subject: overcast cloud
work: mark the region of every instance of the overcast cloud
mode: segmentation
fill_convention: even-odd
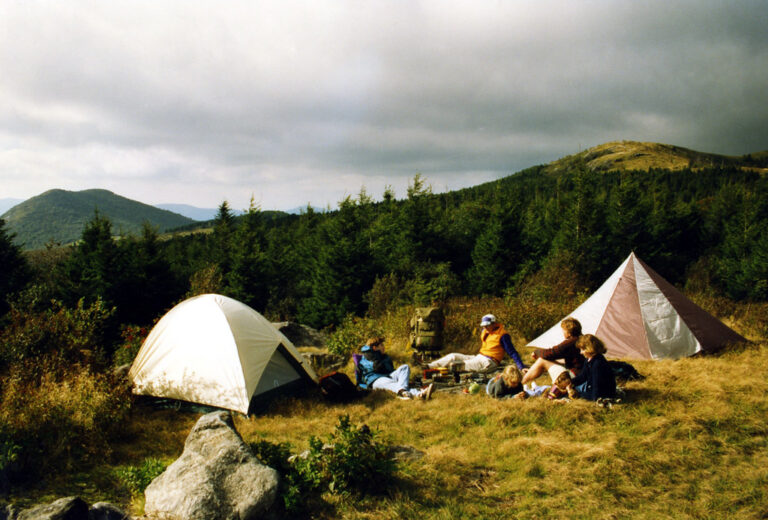
[[[213,208],[226,198],[234,208],[246,208],[252,194],[263,209],[286,209],[303,205],[334,206],[344,195],[356,195],[363,186],[377,199],[389,184],[401,198],[414,174],[421,173],[436,192],[474,185],[608,141],[627,139],[668,143],[708,152],[737,155],[768,149],[768,2],[759,1],[476,1],[175,1],[5,1],[0,4],[0,197],[28,198],[53,188],[76,190],[101,187],[146,203],[183,203]]]

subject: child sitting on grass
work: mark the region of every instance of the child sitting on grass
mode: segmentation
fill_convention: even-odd
[[[541,394],[541,387],[530,389],[524,387],[522,383],[522,372],[514,365],[508,365],[501,374],[497,375],[489,381],[486,387],[486,393],[490,396],[496,398],[510,398],[523,399]]]
[[[579,374],[572,379],[572,384],[580,397],[592,401],[596,401],[601,398],[616,398],[616,386],[615,377],[611,368],[604,356],[606,348],[603,342],[594,335],[586,334],[579,338],[576,345],[587,360]]]
[[[549,374],[552,381],[552,385],[546,393],[546,397],[551,400],[555,400],[566,397],[574,398],[578,395],[572,385],[570,372],[561,365],[553,364],[548,369]]]

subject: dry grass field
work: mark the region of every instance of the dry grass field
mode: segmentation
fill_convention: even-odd
[[[436,393],[431,401],[400,401],[388,394],[374,393],[350,405],[329,405],[316,396],[276,401],[264,415],[236,418],[236,426],[246,441],[289,442],[296,453],[307,448],[309,436],[328,437],[343,414],[348,414],[354,424],[368,424],[388,444],[411,446],[423,456],[399,463],[395,483],[377,496],[355,497],[324,496],[324,504],[314,511],[311,518],[374,519],[559,518],[632,519],[671,518],[764,518],[768,513],[768,342],[764,336],[765,325],[742,308],[739,321],[728,323],[754,341],[716,355],[672,361],[632,362],[646,380],[624,384],[626,399],[609,410],[584,401],[552,402],[542,399],[496,401],[484,395]],[[125,440],[115,446],[107,464],[63,477],[54,477],[38,490],[26,490],[16,500],[31,501],[77,493],[90,501],[112,500],[140,514],[143,502],[115,484],[114,469],[152,457],[170,462],[180,455],[186,435],[200,414],[135,406]],[[405,362],[408,355],[400,328],[390,330],[391,351],[397,362]],[[473,317],[481,306],[464,302],[463,310]],[[389,322],[381,318],[386,333]],[[503,315],[506,309],[491,309]]]

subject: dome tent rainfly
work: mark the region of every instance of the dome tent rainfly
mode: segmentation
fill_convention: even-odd
[[[729,344],[748,341],[695,304],[632,253],[593,295],[569,315],[581,323],[583,332],[594,334],[604,341],[610,357],[618,358],[649,359],[680,358],[703,352],[713,352]],[[563,341],[562,329],[558,323],[527,345],[548,348]]]
[[[251,403],[287,393],[298,387],[317,382],[317,376],[290,341],[259,313],[239,301],[217,294],[205,294],[183,301],[165,314],[151,331],[139,350],[128,375],[136,394],[177,399],[237,411],[247,415]]]

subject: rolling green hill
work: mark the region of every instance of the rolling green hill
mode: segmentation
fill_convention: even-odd
[[[16,234],[15,241],[25,249],[37,249],[52,241],[65,244],[75,241],[81,236],[84,226],[94,215],[95,210],[109,218],[113,225],[113,232],[118,235],[136,234],[140,232],[143,222],[147,221],[162,231],[192,223],[192,219],[117,195],[107,190],[95,189],[76,192],[53,189],[20,203],[2,215],[10,231]]]
[[[658,143],[627,141],[616,141],[595,146],[577,154],[564,157],[548,164],[545,168],[546,172],[555,175],[570,168],[575,161],[583,160],[591,170],[614,171],[664,169],[675,171],[687,168],[694,170],[705,168],[732,167],[755,171],[768,172],[767,152],[763,152],[741,156],[728,156],[696,151],[678,146]]]

